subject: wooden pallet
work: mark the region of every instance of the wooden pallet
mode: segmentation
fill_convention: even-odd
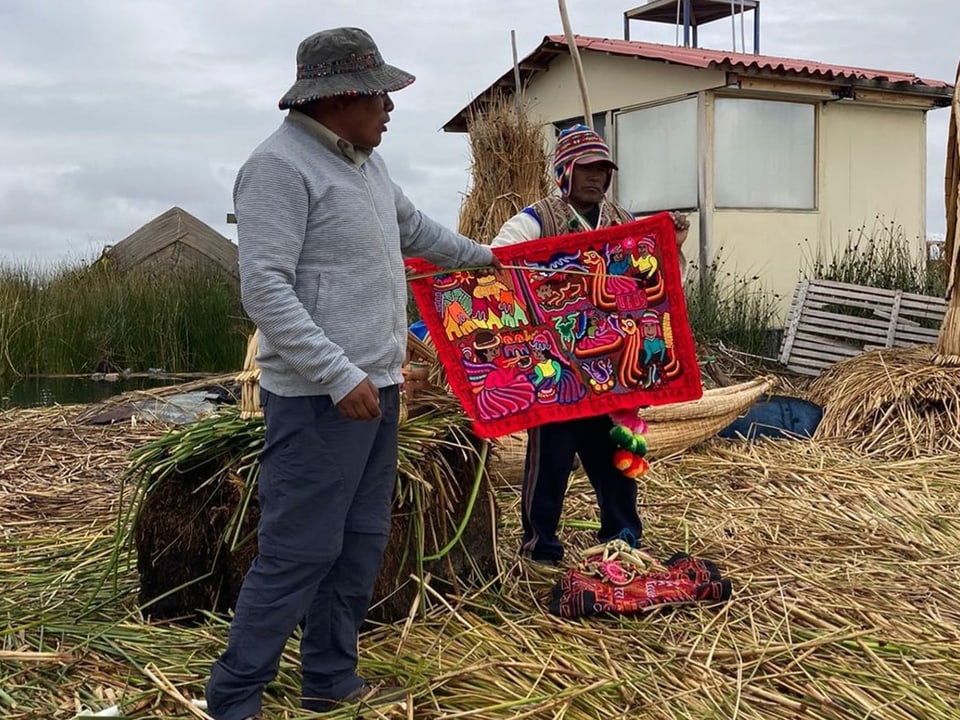
[[[780,351],[779,361],[789,369],[797,373],[815,376],[834,363],[876,348],[909,347],[936,342],[946,308],[946,301],[940,298],[824,280],[802,280],[796,288]]]

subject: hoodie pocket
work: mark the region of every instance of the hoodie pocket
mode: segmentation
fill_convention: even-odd
[[[330,295],[330,277],[328,272],[318,272],[316,276],[316,288],[312,312],[312,316],[316,324],[327,333],[334,319],[331,316],[332,308],[334,307],[333,300]]]

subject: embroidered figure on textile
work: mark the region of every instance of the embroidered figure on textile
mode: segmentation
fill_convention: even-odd
[[[500,312],[500,320],[504,328],[518,328],[529,323],[528,315],[523,305],[512,290],[494,276],[491,280],[487,274],[483,284],[484,288],[481,292],[481,296],[491,297],[495,298],[494,308]],[[478,274],[483,277],[484,270],[479,270]]]
[[[498,279],[495,271],[491,268],[484,268],[477,271],[475,275],[475,285],[472,290],[473,310],[473,318],[478,327],[492,330],[504,327],[500,315],[502,306],[512,304],[512,295],[507,287]]]
[[[613,361],[608,357],[602,357],[583,363],[581,367],[586,374],[588,379],[588,383],[595,393],[602,393],[611,390],[615,385]]]
[[[566,306],[576,303],[583,298],[585,291],[584,281],[579,277],[556,278],[545,282],[537,288],[537,298],[541,305],[547,310],[563,310]]]
[[[665,289],[663,277],[660,271],[660,266],[655,253],[656,246],[654,237],[642,237],[637,243],[636,241],[637,255],[631,259],[632,265],[644,280],[644,292],[648,305],[654,305],[664,300]]]
[[[571,313],[564,316],[554,318],[554,324],[563,348],[568,351],[573,348],[576,338],[575,331],[578,320],[581,316],[579,313]]]
[[[607,289],[613,294],[615,306],[619,312],[623,313],[643,311],[648,305],[644,284],[638,282],[638,275],[634,270],[632,262],[632,254],[634,243],[633,238],[626,238],[621,242],[616,244],[608,250],[607,269],[608,276]]]
[[[434,306],[441,317],[444,332],[447,338],[452,339],[462,337],[474,331],[478,327],[472,316],[473,312],[473,298],[461,286],[461,281],[458,273],[436,275],[434,282],[434,288],[438,291],[435,295]]]
[[[479,414],[484,419],[493,419],[528,409],[535,403],[536,391],[527,376],[527,369],[523,360],[530,356],[518,353],[506,358],[502,352],[502,338],[489,331],[482,330],[475,335],[472,347],[465,347],[463,365],[475,396]]]
[[[616,309],[616,295],[607,287],[607,267],[602,256],[594,250],[586,250],[583,255],[583,260],[590,273],[590,301],[593,306],[600,310],[612,311]]]
[[[647,378],[644,387],[651,387],[659,381],[659,370],[666,362],[666,346],[662,334],[659,314],[653,310],[646,310],[641,317],[641,323],[643,339],[643,366],[648,368]]]
[[[531,342],[532,353],[534,361],[532,382],[537,389],[538,400],[545,403],[557,402],[565,406],[580,400],[587,392],[578,376],[572,369],[568,362],[561,359],[560,354],[554,349],[551,337],[548,333],[539,333]]]
[[[617,316],[614,314],[608,315],[592,309],[581,314],[578,318],[578,322],[574,352],[577,357],[584,358],[613,353],[620,347],[623,341],[623,335],[616,326]]]
[[[636,242],[637,255],[631,258],[631,262],[634,268],[645,278],[651,279],[658,273],[659,265],[656,258],[653,254],[655,247],[653,239],[649,237],[645,237]]]

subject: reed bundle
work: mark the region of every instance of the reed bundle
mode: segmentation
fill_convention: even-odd
[[[259,330],[255,330],[248,340],[242,371],[235,378],[240,385],[241,390],[240,405],[240,414],[242,419],[250,419],[262,416],[259,395],[260,389],[259,382],[261,372],[255,361],[259,346]]]
[[[137,491],[127,524],[131,525],[141,583],[140,600],[151,617],[160,619],[189,618],[206,611],[225,611],[232,607],[245,574],[256,553],[256,528],[259,516],[256,488],[264,431],[262,416],[244,417],[244,409],[226,408],[189,426],[165,434],[134,451],[130,474]],[[404,615],[418,589],[410,584],[409,576],[422,577],[427,571],[454,586],[475,579],[483,580],[495,573],[492,561],[494,510],[484,492],[487,481],[480,442],[467,430],[467,421],[457,410],[456,401],[447,393],[436,391],[421,394],[399,428],[399,470],[391,532],[383,568],[375,590],[375,616],[388,620]]]
[[[488,243],[496,236],[504,222],[528,205],[550,194],[554,186],[549,171],[550,165],[543,131],[522,109],[518,112],[513,99],[497,93],[483,109],[471,112],[468,122],[469,141],[471,160],[471,184],[460,210],[459,232],[482,243]]]
[[[960,367],[935,364],[931,345],[907,349],[887,349],[871,351],[849,359],[828,368],[809,388],[809,398],[824,407],[824,414],[816,433],[819,439],[844,439],[859,452],[894,458],[904,458],[960,451]]]
[[[640,486],[646,545],[659,558],[681,549],[716,561],[734,583],[734,598],[722,607],[690,607],[613,620],[562,621],[545,613],[545,602],[558,571],[514,562],[519,535],[518,476],[509,476],[497,495],[504,512],[499,583],[452,600],[436,591],[428,577],[407,622],[374,626],[361,637],[361,671],[370,677],[397,676],[410,689],[408,709],[383,716],[430,720],[552,718],[580,719],[643,717],[671,720],[695,717],[836,720],[954,719],[960,696],[960,598],[954,589],[960,584],[960,454],[895,461],[861,455],[840,444],[811,441],[771,441],[755,444],[717,440],[675,459],[656,463]],[[126,718],[201,716],[186,707],[202,694],[209,667],[226,640],[226,619],[211,615],[195,628],[144,622],[136,609],[137,574],[121,569],[114,582],[103,583],[113,550],[115,516],[95,503],[84,523],[58,524],[58,513],[74,516],[77,508],[62,504],[34,523],[24,515],[0,531],[0,613],[0,715],[11,720],[68,719],[115,705]],[[75,456],[77,471],[64,462],[58,472],[80,472],[91,456],[108,464],[123,462],[126,447],[145,430],[118,425],[79,435],[60,411],[0,416],[1,430],[44,443],[61,457]],[[589,485],[579,475],[571,485],[561,534],[571,556],[595,542],[596,506]],[[293,639],[265,699],[264,716],[298,720],[297,650]],[[31,468],[41,457],[7,443],[0,446],[0,460],[8,493],[44,479]],[[349,710],[330,717],[353,717]]]

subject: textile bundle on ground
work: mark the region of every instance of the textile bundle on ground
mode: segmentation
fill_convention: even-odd
[[[505,270],[486,268],[443,271],[423,261],[412,261],[412,290],[453,390],[480,437],[494,437],[548,422],[697,399],[702,393],[693,340],[686,317],[672,220],[668,213],[598,231],[548,238],[496,249]]]
[[[716,565],[710,561],[678,553],[662,564],[619,540],[587,550],[578,567],[567,571],[552,589],[550,608],[552,614],[568,618],[601,615],[634,614],[662,605],[721,602],[729,599],[732,591],[731,581],[722,577]]]

